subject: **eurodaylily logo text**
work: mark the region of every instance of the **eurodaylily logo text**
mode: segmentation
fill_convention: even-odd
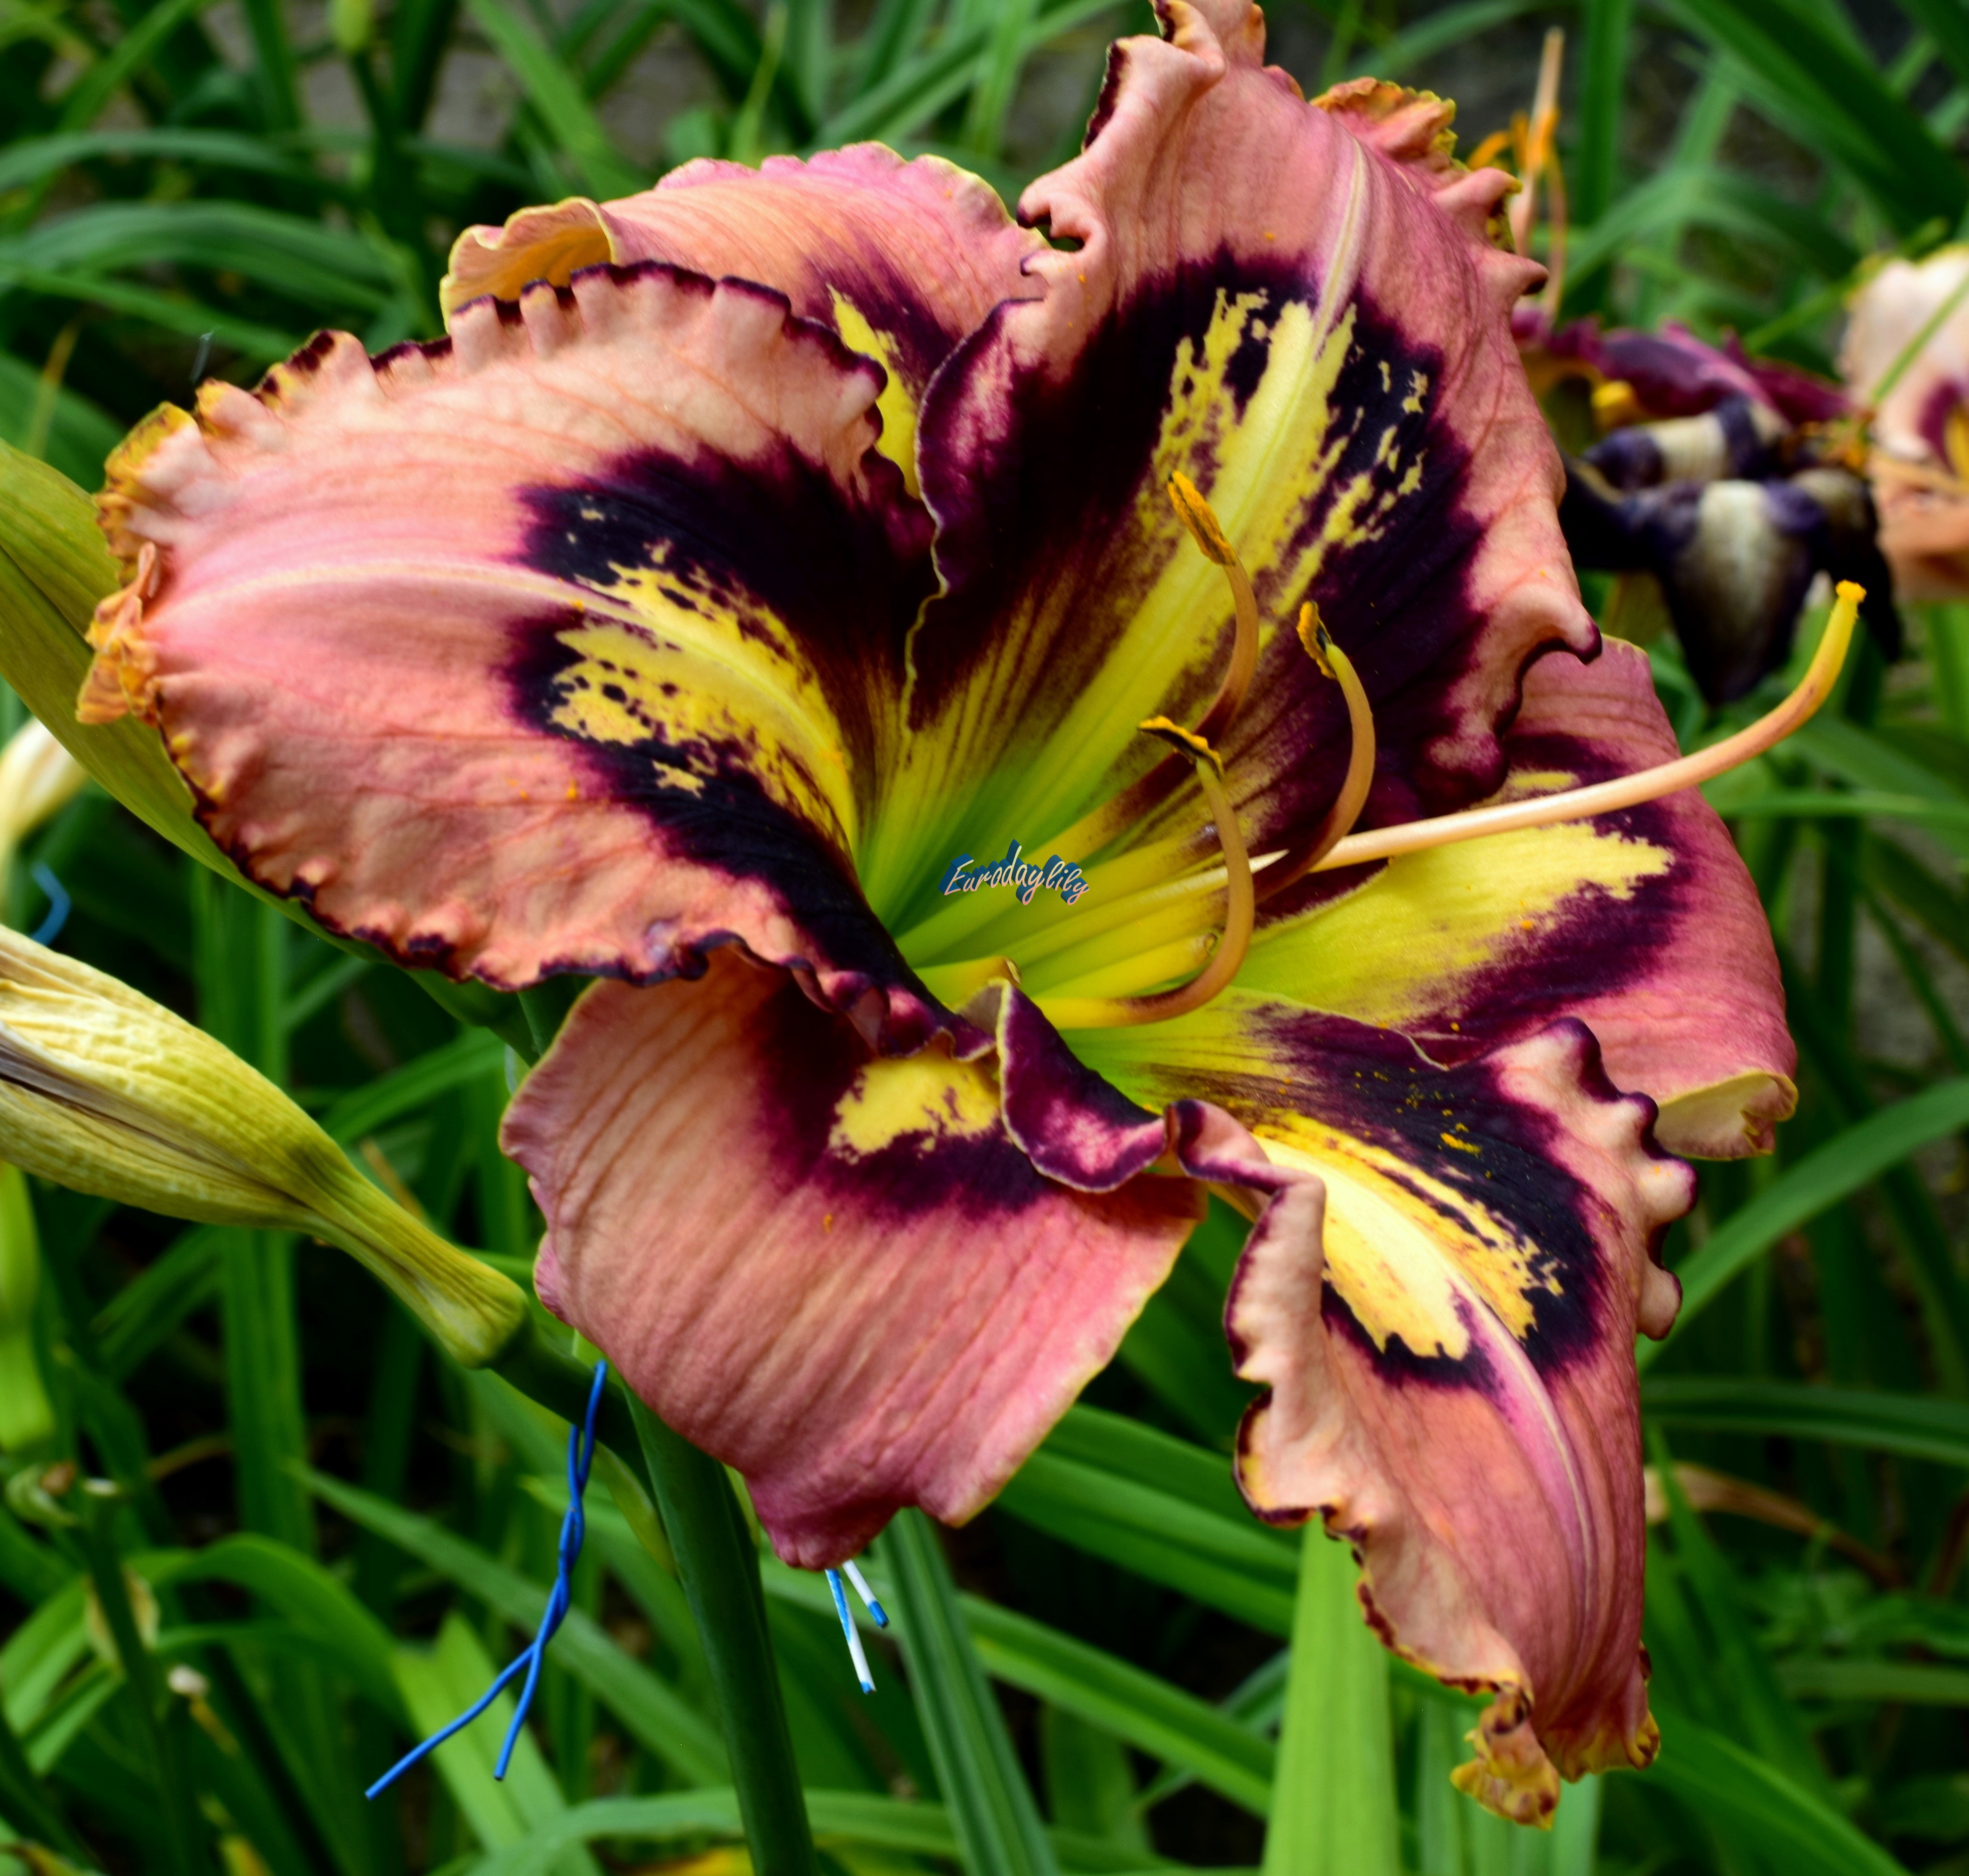
[[[1010,844],[1002,860],[979,870],[967,871],[973,865],[973,855],[959,855],[945,874],[939,889],[943,896],[1003,885],[1012,885],[1021,904],[1030,904],[1036,892],[1043,888],[1058,891],[1064,904],[1072,906],[1087,890],[1087,882],[1078,865],[1053,855],[1043,865],[1022,862],[1022,844],[1015,839]]]

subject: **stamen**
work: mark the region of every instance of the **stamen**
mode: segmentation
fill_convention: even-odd
[[[1255,891],[1248,855],[1232,804],[1223,783],[1221,760],[1204,738],[1165,718],[1155,716],[1142,723],[1141,729],[1168,742],[1183,756],[1192,759],[1214,819],[1227,870],[1225,923],[1215,949],[1204,969],[1184,985],[1150,995],[1111,998],[1036,998],[1049,1019],[1062,1029],[1123,1027],[1165,1021],[1203,1006],[1228,986],[1244,962],[1255,923]]]
[[[1224,571],[1233,597],[1235,623],[1230,662],[1215,697],[1195,732],[1208,743],[1220,738],[1241,709],[1255,671],[1259,648],[1259,615],[1249,576],[1207,501],[1186,475],[1173,473],[1167,487],[1171,505],[1201,553]],[[1097,852],[1134,826],[1171,794],[1187,774],[1186,764],[1179,757],[1166,758],[1114,797],[1046,842],[1047,847],[1075,862]]]
[[[1351,661],[1326,631],[1314,604],[1303,604],[1297,628],[1301,643],[1322,672],[1339,682],[1348,709],[1351,740],[1349,761],[1338,797],[1313,834],[1265,868],[1260,876],[1258,897],[1269,899],[1314,868],[1351,829],[1365,803],[1372,784],[1377,751],[1374,725],[1367,694]]]
[[[840,1570],[830,1568],[825,1573],[862,1693],[872,1693],[874,1689],[865,1652],[846,1598]],[[867,1596],[857,1573],[857,1589]]]
[[[1179,472],[1173,474],[1167,488],[1173,506],[1205,557],[1223,569],[1233,595],[1235,627],[1231,660],[1217,696],[1197,727],[1197,733],[1210,742],[1221,736],[1240,710],[1254,673],[1258,652],[1259,619],[1255,598],[1247,573],[1208,503],[1188,478]]]
[[[1523,192],[1512,203],[1510,216],[1513,244],[1519,254],[1529,254],[1530,235],[1536,216],[1539,188],[1548,168],[1558,167],[1551,161],[1558,116],[1558,93],[1562,74],[1564,41],[1563,29],[1549,28],[1544,40],[1532,109],[1526,123],[1520,168]]]
[[[1712,779],[1756,758],[1792,733],[1816,712],[1831,693],[1853,637],[1864,589],[1850,581],[1838,584],[1836,600],[1817,651],[1801,683],[1781,704],[1746,729],[1705,749],[1629,776],[1562,792],[1406,823],[1341,839],[1307,870],[1328,870],[1422,851],[1496,833],[1558,824],[1637,807]]]

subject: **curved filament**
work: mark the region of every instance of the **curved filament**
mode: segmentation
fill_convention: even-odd
[[[1615,780],[1555,794],[1400,825],[1340,839],[1307,871],[1323,871],[1397,856],[1496,833],[1557,824],[1636,807],[1714,778],[1755,758],[1795,731],[1816,712],[1831,693],[1850,646],[1864,589],[1852,582],[1841,582],[1821,642],[1802,681],[1782,703],[1744,730],[1692,755]]]
[[[1216,826],[1227,871],[1227,904],[1224,927],[1208,963],[1195,977],[1173,989],[1143,996],[1114,998],[1036,998],[1049,1021],[1062,1030],[1132,1026],[1165,1021],[1202,1007],[1230,984],[1244,962],[1255,924],[1256,895],[1247,851],[1221,775],[1221,763],[1205,739],[1163,718],[1153,718],[1140,727],[1171,743],[1181,758],[1192,758]]]
[[[1173,473],[1167,486],[1171,505],[1200,551],[1224,572],[1234,602],[1234,627],[1230,661],[1215,699],[1196,726],[1195,733],[1212,745],[1223,735],[1241,708],[1255,671],[1259,648],[1259,615],[1250,579],[1206,501],[1186,475]],[[1172,794],[1186,777],[1188,767],[1182,756],[1173,754],[1046,844],[1066,859],[1079,861],[1098,851],[1133,826]]]
[[[1364,806],[1373,781],[1377,749],[1374,723],[1367,694],[1351,661],[1326,631],[1314,605],[1303,605],[1297,629],[1302,644],[1322,670],[1339,683],[1348,709],[1351,740],[1348,764],[1337,798],[1313,833],[1263,871],[1257,891],[1260,899],[1269,899],[1316,868],[1335,845],[1349,833]]]

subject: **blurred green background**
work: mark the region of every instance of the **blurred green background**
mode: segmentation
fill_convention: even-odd
[[[912,1522],[875,1553],[948,1618],[947,1673],[877,1648],[875,1697],[856,1696],[819,1579],[765,1571],[800,1770],[829,1870],[1023,1876],[1189,1865],[1303,1876],[1969,1871],[1969,613],[1911,608],[1912,653],[1890,670],[1865,646],[1832,709],[1794,742],[1718,789],[1780,934],[1804,1097],[1773,1160],[1704,1170],[1701,1208],[1669,1240],[1691,1306],[1644,1376],[1655,1499],[1647,1623],[1665,1748],[1658,1769],[1570,1789],[1551,1836],[1498,1825],[1447,1784],[1474,1709],[1328,1624],[1292,1624],[1301,1545],[1244,1514],[1224,1459],[1241,1404],[1216,1326],[1237,1234],[1227,1214],[1205,1226],[1116,1362],[992,1511],[942,1550]],[[492,1377],[455,1370],[338,1254],[279,1238],[174,1225],[16,1179],[0,1192],[0,1247],[39,1287],[0,1290],[56,1411],[53,1441],[0,1459],[0,1842],[31,1867],[243,1876],[743,1870],[722,1748],[679,1585],[598,1491],[575,1603],[513,1780],[492,1783],[489,1721],[372,1808],[362,1784],[476,1691],[537,1620],[552,1573],[565,1430]],[[871,138],[964,162],[1007,193],[1076,148],[1110,37],[1150,24],[1133,0],[790,0],[762,11],[728,0],[0,0],[0,436],[91,489],[123,428],[210,373],[246,382],[322,325],[352,329],[372,349],[438,331],[436,287],[458,229],[567,194],[622,195],[694,156],[760,157]],[[1666,317],[1829,371],[1846,295],[1876,258],[1953,239],[1969,205],[1969,8],[1960,0],[1588,0],[1587,5],[1337,0],[1275,8],[1273,54],[1308,89],[1367,70],[1456,97],[1467,145],[1526,109],[1546,29],[1568,33],[1559,141],[1572,206],[1565,310],[1648,326]],[[195,1018],[296,1093],[380,1180],[463,1241],[522,1269],[539,1229],[520,1176],[493,1145],[508,1064],[399,973],[332,949],[184,858],[91,789],[10,863],[8,922],[39,920],[44,865],[74,901],[62,945]],[[1650,649],[1685,747],[1727,732],[1790,682],[1711,716],[1666,639]],[[1009,1735],[999,1796],[942,1789],[925,1731],[989,1754]],[[128,1676],[101,1590],[109,1557],[147,1666]],[[77,1523],[61,1463],[115,1482]],[[1263,1823],[1324,1805],[1328,1836]]]

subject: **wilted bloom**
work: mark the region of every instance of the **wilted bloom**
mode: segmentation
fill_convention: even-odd
[[[1597,320],[1581,320],[1553,332],[1541,316],[1521,308],[1513,325],[1529,371],[1555,430],[1568,443],[1567,490],[1560,517],[1576,565],[1656,580],[1698,686],[1712,703],[1737,699],[1789,657],[1798,615],[1818,575],[1858,583],[1868,590],[1862,614],[1890,658],[1898,654],[1901,633],[1867,486],[1850,460],[1851,432],[1834,424],[1848,408],[1839,391],[1783,362],[1750,358],[1733,336],[1726,349],[1710,346],[1672,320],[1656,333],[1601,329]]]
[[[1872,444],[1867,467],[1880,514],[1881,545],[1892,566],[1896,592],[1906,599],[1957,599],[1969,596],[1969,245],[1945,246],[1918,264],[1898,259],[1885,265],[1853,297],[1839,362],[1850,394],[1869,411]]]
[[[524,1297],[508,1280],[443,1241],[357,1173],[324,1131],[279,1090],[207,1034],[105,973],[0,930],[0,1153],[20,1167],[68,1186],[177,1217],[216,1223],[304,1232],[339,1245],[373,1271],[458,1360],[472,1365],[490,1359],[507,1345],[524,1319]]]
[[[1675,1151],[1752,1153],[1794,1099],[1775,959],[1751,882],[1682,768],[1640,654],[1598,641],[1557,526],[1560,466],[1511,344],[1508,310],[1540,271],[1487,237],[1507,178],[1455,164],[1446,105],[1364,80],[1309,105],[1263,58],[1260,17],[1242,0],[1168,4],[1166,37],[1118,44],[1084,154],[1027,192],[1021,229],[975,177],[868,146],[748,170],[698,163],[624,203],[566,203],[464,237],[447,287],[450,337],[375,359],[326,333],[250,393],[221,385],[149,420],[112,462],[103,514],[129,582],[99,610],[86,712],[156,722],[213,836],[255,878],[404,960],[519,988],[557,972],[595,975],[505,1122],[549,1223],[537,1287],[679,1430],[742,1470],[779,1553],[810,1566],[848,1557],[903,1503],[962,1520],[988,1501],[1113,1349],[1216,1186],[1257,1216],[1230,1306],[1238,1362],[1273,1391],[1243,1430],[1240,1476],[1263,1516],[1325,1523],[1356,1546],[1379,1632],[1435,1673],[1497,1692],[1467,1784],[1512,1816],[1548,1815],[1558,1777],[1651,1757],[1640,1628],[1643,1530],[1633,1333],[1666,1330],[1677,1292],[1652,1253],[1694,1188]],[[1077,865],[1085,890],[942,891],[955,862]],[[1396,826],[1490,800],[1518,803],[1488,841],[1445,845],[1471,824]],[[1646,771],[1611,797],[1526,800]]]

